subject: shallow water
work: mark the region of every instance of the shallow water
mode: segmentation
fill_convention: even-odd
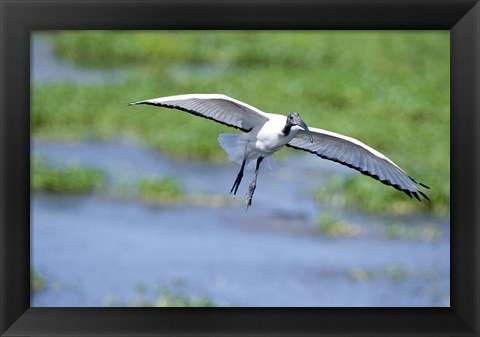
[[[140,296],[134,291],[139,285],[152,291],[161,288],[175,289],[196,296],[205,295],[217,303],[238,306],[429,306],[442,305],[448,284],[448,242],[430,243],[384,240],[380,238],[342,239],[333,240],[304,234],[287,233],[255,226],[247,216],[240,217],[236,209],[227,208],[221,209],[197,207],[155,207],[134,203],[122,203],[92,198],[60,198],[44,196],[33,200],[33,263],[36,269],[44,271],[48,279],[57,284],[33,297],[33,306],[103,306],[114,300],[132,303]],[[393,281],[386,275],[364,282],[355,280],[351,275],[357,270],[388,272],[389,268],[396,268],[407,274],[403,280]],[[437,287],[443,294],[434,295],[428,292]]]
[[[441,306],[448,304],[449,278],[449,226],[447,220],[425,217],[396,217],[395,221],[404,221],[416,226],[435,223],[441,233],[440,239],[433,242],[418,240],[393,240],[385,238],[382,228],[393,219],[343,210],[335,216],[361,227],[361,234],[356,237],[329,238],[314,231],[313,223],[325,210],[310,198],[311,184],[305,181],[315,176],[324,178],[341,174],[328,166],[311,170],[310,156],[301,154],[293,160],[283,160],[280,164],[281,170],[260,176],[253,207],[246,213],[242,194],[231,205],[223,207],[207,207],[187,205],[165,206],[113,200],[96,196],[60,196],[35,194],[32,199],[32,259],[34,269],[44,274],[49,283],[48,287],[33,297],[32,306],[103,306],[113,304],[130,305],[142,298],[153,301],[160,289],[177,290],[194,297],[206,296],[216,303],[237,306]],[[207,162],[174,160],[139,146],[125,142],[85,142],[66,144],[37,141],[33,145],[33,153],[43,155],[58,165],[73,162],[106,170],[115,179],[134,180],[143,175],[177,175],[192,192],[227,195],[238,168],[235,164],[212,164]],[[146,294],[139,293],[138,288],[146,289]]]

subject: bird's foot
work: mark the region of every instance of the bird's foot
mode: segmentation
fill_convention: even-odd
[[[249,186],[247,191],[246,196],[247,200],[246,201],[247,205],[246,212],[248,209],[252,204],[252,200],[254,192],[256,188],[256,182],[254,181],[252,181]]]

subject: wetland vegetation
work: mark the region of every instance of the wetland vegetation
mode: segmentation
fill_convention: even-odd
[[[210,32],[77,32],[58,32],[53,38],[56,53],[62,58],[87,67],[117,67],[135,70],[123,81],[101,86],[71,83],[40,83],[32,86],[32,131],[34,137],[66,140],[89,138],[109,139],[121,136],[131,138],[172,156],[183,158],[207,158],[214,161],[226,161],[227,157],[219,147],[216,138],[219,133],[233,132],[230,128],[182,113],[148,107],[126,107],[129,102],[154,97],[193,92],[220,92],[247,102],[263,110],[285,114],[296,110],[308,124],[355,137],[384,153],[417,179],[432,187],[428,192],[432,202],[419,204],[405,198],[404,194],[381,185],[369,178],[358,175],[326,189],[320,186],[316,195],[323,203],[330,193],[343,195],[345,204],[376,212],[408,213],[421,211],[447,215],[449,211],[449,141],[449,37],[448,32]],[[279,155],[288,155],[288,149]]]
[[[154,300],[146,299],[140,291],[140,299],[134,301],[126,306],[141,307],[214,307],[218,306],[205,296],[197,297],[193,297],[186,294],[182,292],[164,289],[160,291],[160,292]],[[112,301],[110,306],[118,306],[121,304],[114,301]]]
[[[40,156],[32,158],[31,165],[31,190],[36,191],[59,193],[88,193],[105,185],[105,173],[97,169],[83,167],[73,163],[63,167],[55,166],[50,165],[46,158]]]
[[[46,279],[39,271],[32,269],[30,271],[30,288],[32,293],[36,293],[44,289],[46,285]]]

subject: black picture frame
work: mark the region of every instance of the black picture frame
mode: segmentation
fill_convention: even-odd
[[[480,4],[474,0],[388,1],[365,0],[311,1],[146,1],[0,0],[1,48],[1,149],[0,153],[1,175],[0,214],[1,227],[0,332],[3,336],[154,336],[207,335],[211,336],[322,335],[406,335],[479,336],[480,299],[479,290],[479,190],[480,30]],[[30,308],[30,131],[29,127],[30,91],[30,32],[34,30],[54,30],[58,29],[325,29],[450,30],[451,48],[451,306],[447,308],[129,308]]]

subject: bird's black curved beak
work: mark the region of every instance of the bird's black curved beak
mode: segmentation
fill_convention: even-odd
[[[302,127],[305,130],[308,135],[311,142],[312,144],[313,142],[313,138],[308,127],[305,123],[304,121],[299,118],[298,122],[298,126]]]

